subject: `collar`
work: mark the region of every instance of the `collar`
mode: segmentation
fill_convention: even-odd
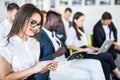
[[[52,32],[43,27],[43,29],[47,34],[48,35],[52,35]]]
[[[70,22],[68,21],[67,21],[63,18],[65,17],[62,18],[63,22],[68,23]]]

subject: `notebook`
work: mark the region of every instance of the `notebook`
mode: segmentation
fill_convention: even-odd
[[[82,54],[82,55],[86,54],[86,52],[76,51],[77,52],[73,52],[73,54],[68,57],[67,60],[71,60],[76,59],[76,56],[80,55],[78,54]]]

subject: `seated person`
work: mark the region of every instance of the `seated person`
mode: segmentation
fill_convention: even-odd
[[[105,40],[113,39],[115,43],[116,41],[117,43],[117,30],[113,22],[112,21],[112,15],[108,12],[104,12],[102,16],[101,20],[98,21],[95,25],[93,29],[93,46],[97,47],[101,47],[101,46]],[[112,56],[114,60],[117,58],[117,54],[120,53],[120,51],[116,50],[114,47],[114,45],[112,45],[108,51]]]
[[[67,48],[77,51],[87,51],[85,52],[93,50],[98,50],[98,48],[94,47],[89,47],[88,44],[87,38],[85,32],[83,28],[84,18],[85,18],[84,14],[80,12],[76,12],[73,17],[73,21],[71,22],[73,22],[73,26],[68,29],[66,42]],[[86,54],[85,53],[84,58],[96,59],[101,61],[103,69],[105,74],[106,80],[110,80],[110,76],[111,70],[113,71],[118,78],[120,78],[120,72],[116,66],[113,59],[111,55],[107,53],[102,53],[97,55],[95,54]]]
[[[61,37],[60,38],[64,45],[65,45],[66,35],[66,33],[69,27],[70,28],[72,25],[72,21],[71,23],[70,19],[72,15],[72,9],[68,7],[64,10],[64,13],[62,19],[61,26],[57,32],[57,34],[61,35]]]
[[[19,9],[19,6],[15,3],[10,3],[9,5],[8,3],[7,10],[7,18],[4,19],[0,24],[0,41],[1,41],[5,38],[6,38],[11,29],[14,19],[16,14]]]
[[[55,33],[56,33],[60,26],[61,22],[61,15],[58,13],[54,11],[48,11],[46,17],[46,22],[44,27],[42,28],[41,33],[38,33],[38,40],[40,43],[40,51],[41,49],[40,61],[43,60],[41,61],[50,60],[55,60],[59,61],[57,70],[55,72],[53,71],[54,72],[49,72],[49,71],[43,74],[36,74],[35,76],[36,80],[48,80],[49,78],[49,73],[51,74],[50,77],[51,79],[49,80],[85,80],[83,79],[90,80],[105,80],[104,74],[100,63],[98,60],[88,59],[82,59],[70,61],[66,61],[64,53],[65,53],[65,49],[62,45],[62,44],[59,39],[56,35]],[[71,77],[74,71],[74,77],[69,78],[71,74]],[[83,74],[83,76],[79,76],[82,74]],[[97,66],[92,66],[95,65]],[[96,71],[95,69],[96,67]],[[94,65],[91,65],[92,64]]]
[[[33,5],[31,4],[24,4],[20,9],[17,14],[13,23],[13,25],[10,32],[7,37],[7,38],[0,42],[0,79],[3,80],[34,80],[34,76],[32,76],[36,73],[41,73],[41,74],[49,70],[49,69],[52,70],[56,69],[57,65],[52,60],[46,61],[39,61],[39,59],[40,51],[39,46],[40,48],[39,43],[34,37],[29,37],[34,35],[40,27],[40,24],[42,24],[42,15],[39,9]]]

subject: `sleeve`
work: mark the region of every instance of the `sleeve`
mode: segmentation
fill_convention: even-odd
[[[4,37],[3,38],[4,33],[3,35],[4,31],[3,33],[4,30],[1,28],[4,27],[0,25],[0,41],[2,41]]]
[[[0,47],[0,56],[2,56],[10,65],[12,62],[12,58],[13,58],[9,51],[6,51],[8,50],[4,47]]]
[[[113,33],[115,40],[116,42],[117,40],[117,30],[114,24],[113,25],[113,21],[111,24]]]
[[[46,38],[44,38],[46,37],[41,35],[42,38],[41,38],[39,42],[40,42],[40,52],[41,52],[39,60],[41,61],[48,60],[53,60],[54,59],[53,54],[55,52],[53,47],[51,46],[49,42]]]
[[[101,36],[100,34],[100,30],[99,29],[95,27],[93,30],[93,46],[97,47],[101,47],[101,45],[102,45],[104,41]],[[98,25],[97,27],[99,27]]]
[[[53,60],[54,59],[53,54],[54,53],[52,47],[49,45],[45,45],[40,47],[41,52],[40,57],[40,61],[49,60]]]

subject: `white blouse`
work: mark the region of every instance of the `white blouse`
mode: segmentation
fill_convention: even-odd
[[[86,34],[79,30],[78,32],[80,32],[82,34],[81,39],[82,40],[78,40],[77,38],[75,29],[72,27],[68,29],[67,34],[66,45],[68,46],[69,45],[73,45],[77,47],[88,46],[88,42]]]
[[[24,70],[29,68],[33,66],[39,61],[40,51],[40,46],[39,42],[36,41],[36,39],[29,37],[28,37],[27,41],[22,40],[19,36],[15,35],[16,36],[11,37],[9,41],[11,42],[8,43],[7,39],[5,39],[1,42],[0,43],[0,55],[6,59],[11,66],[11,72],[16,72]]]

